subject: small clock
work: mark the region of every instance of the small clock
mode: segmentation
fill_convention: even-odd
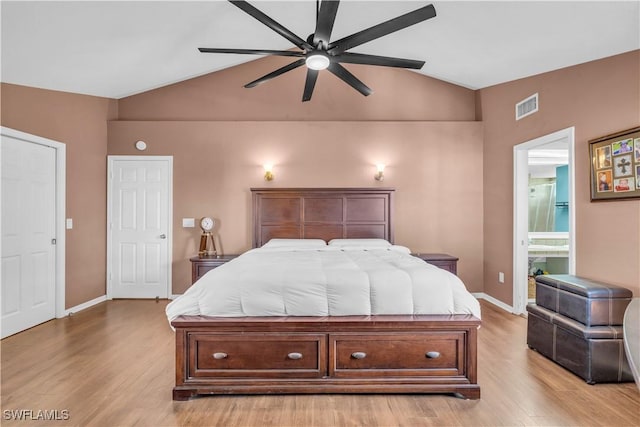
[[[203,217],[200,221],[200,226],[202,230],[206,232],[210,232],[214,227],[215,225],[215,221],[213,218],[209,217]]]
[[[215,245],[215,241],[211,231],[212,231],[215,225],[215,220],[210,217],[203,217],[200,221],[200,225],[202,232],[199,249],[199,256],[203,257],[206,256],[213,256],[217,255],[217,251]]]

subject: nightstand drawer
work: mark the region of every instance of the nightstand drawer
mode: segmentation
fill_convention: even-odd
[[[204,257],[197,256],[190,258],[192,265],[192,284],[196,281],[206,273],[211,270],[220,266],[239,256],[237,255],[220,255],[218,256],[202,256]]]
[[[192,273],[192,282],[194,282],[204,275],[204,274],[213,269],[223,264],[214,264],[210,263],[206,264],[202,263],[194,263],[193,266],[194,271]]]
[[[438,267],[445,270],[449,271],[454,274],[457,274],[457,264],[458,258],[447,254],[435,253],[415,253],[411,255],[419,258],[428,263]]]

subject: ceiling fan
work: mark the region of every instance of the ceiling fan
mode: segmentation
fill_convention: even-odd
[[[414,69],[421,69],[425,62],[423,61],[381,56],[347,52],[347,50],[437,16],[432,3],[421,8],[368,28],[338,40],[331,42],[330,38],[339,5],[339,0],[316,0],[316,31],[304,40],[244,0],[228,0],[233,4],[294,44],[301,51],[281,50],[209,48],[198,48],[201,53],[226,53],[285,56],[300,58],[295,61],[245,85],[244,88],[251,88],[306,64],[307,72],[302,101],[310,101],[320,70],[327,69],[332,73],[366,97],[373,91],[340,64],[344,63],[361,64]]]

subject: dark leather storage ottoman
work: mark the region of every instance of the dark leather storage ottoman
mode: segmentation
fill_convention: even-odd
[[[577,321],[586,326],[615,325],[622,325],[625,310],[632,297],[632,292],[625,288],[613,285],[609,285],[570,275],[538,275],[536,279],[536,304]]]
[[[531,304],[526,307],[529,313],[528,320],[527,345],[584,379],[587,383],[592,384],[606,382],[629,382],[634,380],[627,361],[624,346],[622,326],[588,326],[562,315],[535,304]]]

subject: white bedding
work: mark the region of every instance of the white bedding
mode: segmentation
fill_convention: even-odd
[[[479,302],[470,294],[457,276],[410,255],[408,249],[401,246],[375,247],[357,246],[333,246],[297,247],[284,245],[254,249],[227,263],[206,273],[183,294],[168,305],[166,311],[169,321],[180,315],[202,315],[232,317],[253,316],[331,316],[397,314],[471,314],[480,318]]]

